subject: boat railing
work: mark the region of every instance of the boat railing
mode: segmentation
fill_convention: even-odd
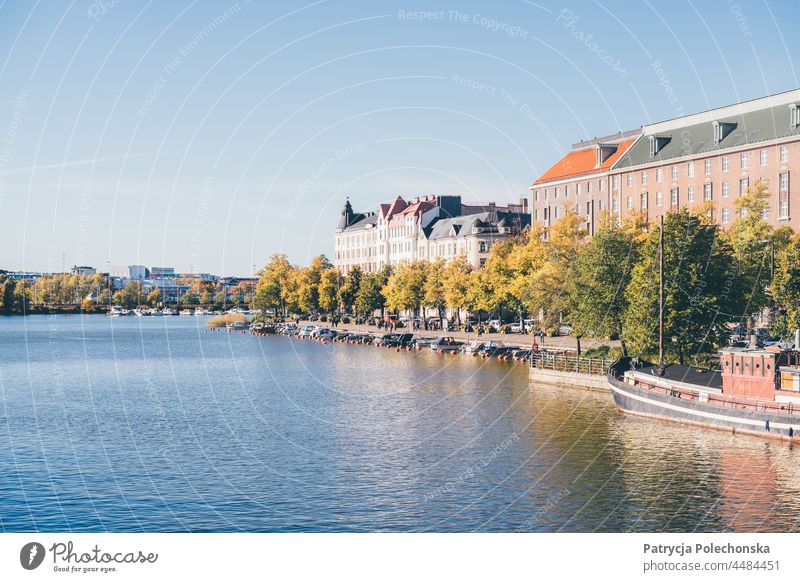
[[[532,352],[530,359],[531,367],[539,369],[566,372],[581,373],[595,375],[605,375],[614,361],[610,359],[596,358],[589,358],[581,356],[568,354],[549,354],[546,352]]]
[[[705,393],[674,387],[667,387],[645,383],[639,383],[639,387],[643,387],[655,393],[678,398],[688,401],[703,402],[725,408],[747,410],[758,412],[774,414],[793,414],[793,404],[778,402],[759,402],[728,397],[723,394]]]

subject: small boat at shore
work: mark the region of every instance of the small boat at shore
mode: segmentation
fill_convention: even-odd
[[[109,316],[114,317],[126,316],[130,315],[130,311],[118,305],[113,305],[108,313]]]
[[[194,315],[194,312],[190,309],[184,309],[179,312],[180,317],[181,316],[190,316]]]
[[[430,345],[431,349],[436,352],[449,353],[455,353],[460,352],[465,342],[456,341],[452,336],[445,336],[439,338]]]
[[[164,309],[163,307],[162,312],[161,312],[163,316],[173,316],[177,315],[177,311],[176,310],[171,308],[165,307]]]
[[[607,376],[616,406],[624,412],[691,424],[724,429],[767,437],[800,440],[800,353],[794,350],[782,350],[778,348],[727,348],[720,351],[721,370],[708,370],[673,364],[663,366],[629,357],[620,358],[610,368]]]

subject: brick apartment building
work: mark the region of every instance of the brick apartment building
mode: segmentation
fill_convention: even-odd
[[[772,226],[788,225],[800,231],[800,195],[791,180],[800,169],[800,89],[644,126],[639,130],[578,144],[531,185],[533,220],[547,227],[570,208],[586,219],[588,233],[594,233],[600,213],[606,210],[620,218],[634,211],[641,211],[653,221],[670,210],[710,203],[713,220],[724,226],[735,219],[734,199],[761,178],[767,181],[770,194],[770,207],[765,217]]]

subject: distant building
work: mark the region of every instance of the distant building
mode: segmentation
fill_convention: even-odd
[[[495,242],[520,234],[530,228],[530,216],[526,199],[522,198],[518,204],[498,206],[494,203],[483,205],[462,204],[460,196],[423,196],[407,201],[399,196],[390,203],[381,204],[375,212],[355,213],[348,198],[344,207],[336,230],[334,264],[339,271],[345,273],[357,265],[365,272],[374,272],[388,265],[396,265],[417,260],[450,259],[463,254],[474,267],[482,266]]]
[[[143,265],[130,265],[129,268],[129,278],[135,280],[142,280],[147,278],[149,273],[147,268]]]
[[[71,270],[71,274],[73,274],[85,277],[91,276],[97,273],[96,268],[87,266],[73,266]]]
[[[174,268],[170,267],[156,267],[152,266],[149,267],[150,277],[154,278],[163,276],[172,275],[175,273]]]

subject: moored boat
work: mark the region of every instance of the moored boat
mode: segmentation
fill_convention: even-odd
[[[625,412],[673,421],[724,429],[762,436],[797,440],[800,436],[800,356],[795,350],[743,348],[727,348],[720,351],[721,370],[708,370],[673,364],[661,367],[655,364],[628,357],[617,360],[609,369],[608,380],[616,406]]]

